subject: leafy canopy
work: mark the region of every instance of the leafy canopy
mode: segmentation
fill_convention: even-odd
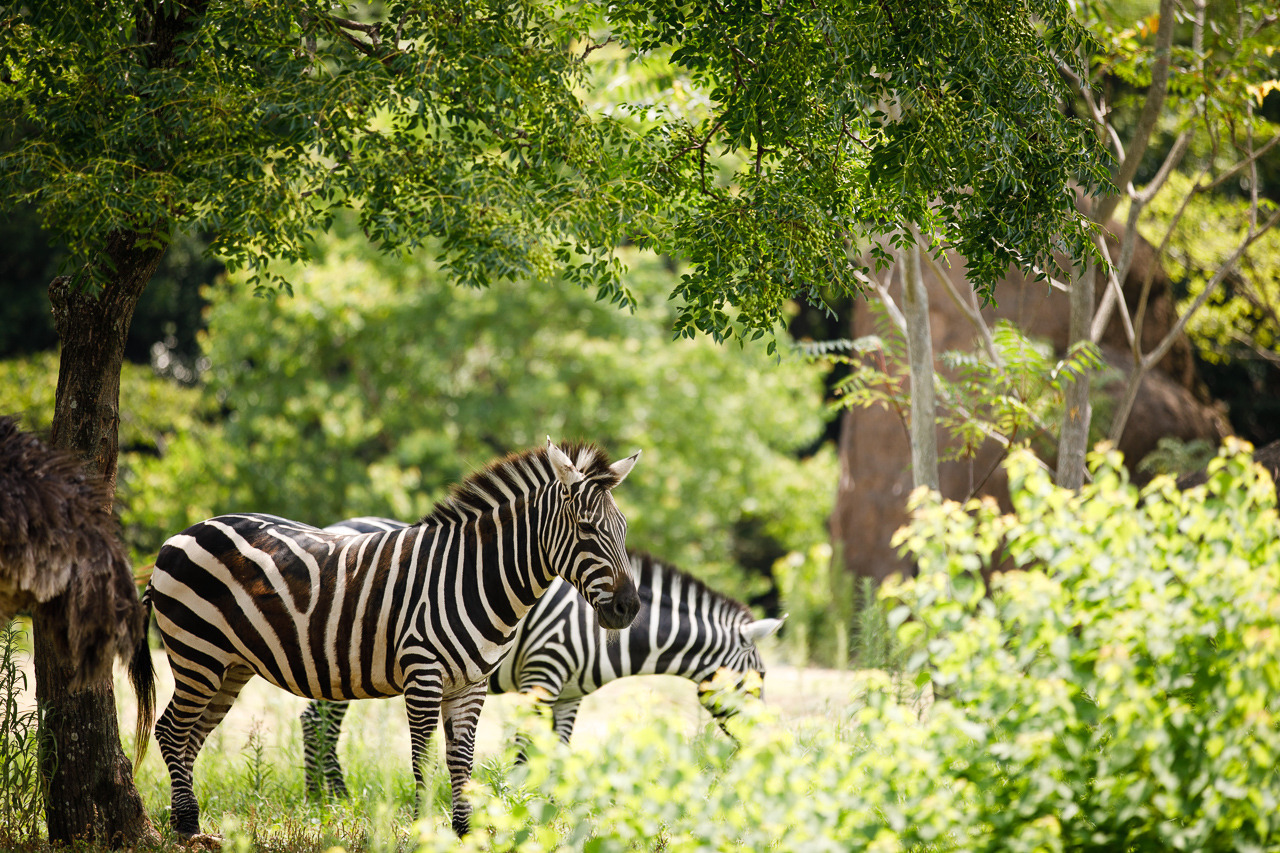
[[[337,6],[320,0],[142,2],[72,0],[7,6],[0,43],[0,127],[9,128],[0,156],[4,204],[29,200],[72,249],[72,268],[109,275],[92,264],[110,234],[133,233],[162,244],[180,227],[211,233],[214,250],[265,283],[271,258],[306,259],[312,232],[349,207],[374,245],[391,253],[431,243],[456,281],[476,285],[562,270],[606,299],[629,303],[615,247],[628,240],[691,264],[675,290],[678,333],[752,337],[772,332],[789,297],[822,304],[821,290],[859,291],[852,254],[864,232],[884,235],[916,222],[936,248],[948,243],[966,254],[973,283],[986,295],[1009,263],[1052,268],[1051,250],[1085,253],[1087,226],[1075,211],[1072,182],[1095,189],[1105,173],[1096,145],[1060,108],[1064,96],[1052,56],[1072,61],[1084,36],[1065,0],[885,4],[863,0],[816,3],[482,0]],[[650,84],[658,81],[693,95],[693,108],[671,105]],[[616,99],[606,87],[622,67],[637,73]]]

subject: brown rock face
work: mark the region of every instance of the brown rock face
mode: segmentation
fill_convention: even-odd
[[[840,439],[841,476],[831,524],[832,541],[840,550],[847,571],[879,580],[911,569],[888,544],[894,531],[908,520],[904,504],[911,489],[910,453],[905,426],[896,414],[879,408],[847,410],[843,416]],[[1197,378],[1190,343],[1183,337],[1171,348],[1156,370],[1145,377],[1119,445],[1127,460],[1135,466],[1165,435],[1187,440],[1203,438],[1216,442],[1230,432],[1226,419],[1204,396]],[[995,291],[999,304],[981,309],[988,325],[1005,318],[1032,336],[1048,340],[1060,355],[1068,344],[1068,305],[1066,291],[1012,272]],[[1131,317],[1146,288],[1146,309],[1140,332],[1143,352],[1151,350],[1173,326],[1176,315],[1168,276],[1155,265],[1153,247],[1140,239],[1129,276],[1121,287]],[[940,488],[945,497],[961,500],[973,495],[989,495],[1008,508],[1007,483],[1000,468],[1001,448],[988,441],[971,461],[941,463]],[[926,268],[934,351],[973,350],[976,331],[932,272]],[[1102,385],[1102,391],[1118,397],[1133,366],[1128,336],[1117,308],[1099,344],[1114,377]],[[855,303],[851,332],[855,338],[874,333],[869,304]],[[953,256],[947,273],[962,296],[969,298],[962,259]],[[1106,283],[1099,279],[1096,297],[1100,303]],[[940,431],[938,437],[941,456],[947,438]],[[1094,418],[1107,417],[1106,407],[1101,405]],[[891,288],[896,298],[901,292],[897,280]],[[1112,258],[1117,257],[1118,247],[1112,243]]]

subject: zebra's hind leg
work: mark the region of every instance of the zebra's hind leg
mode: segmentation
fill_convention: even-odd
[[[224,677],[220,690],[209,702],[199,720],[193,729],[191,745],[191,761],[193,761],[209,735],[222,721],[243,688],[254,675],[254,671],[246,667],[237,666],[229,669]]]
[[[576,697],[567,699],[563,698],[555,700],[552,711],[554,728],[561,742],[568,745],[575,725],[576,719],[583,697]]]
[[[180,665],[170,656],[175,683],[173,698],[155,724],[155,735],[171,778],[171,804],[170,823],[175,832],[184,837],[199,835],[199,808],[193,791],[192,770],[196,758],[207,736],[224,716],[243,686],[253,674],[251,670],[240,667],[233,667],[211,682],[207,671]]]
[[[328,701],[313,701],[308,703],[301,715],[303,734],[305,783],[308,795],[319,797],[326,789],[334,798],[347,799],[348,793],[336,748],[342,722],[349,703]]]
[[[442,701],[441,708],[446,750],[446,762],[450,777],[452,797],[452,826],[460,838],[469,832],[471,808],[464,795],[464,789],[471,776],[474,759],[474,742],[477,723],[486,697],[486,682],[482,681],[470,686],[462,692],[446,698]]]

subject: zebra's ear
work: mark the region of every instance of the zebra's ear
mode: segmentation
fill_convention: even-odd
[[[744,637],[754,643],[777,632],[785,621],[786,615],[778,619],[771,618],[758,620],[745,624],[742,628],[742,633]]]
[[[558,479],[566,489],[584,478],[583,474],[579,472],[567,455],[552,443],[548,435],[548,456]]]
[[[611,471],[618,477],[618,483],[622,482],[630,472],[636,463],[640,455],[641,451],[637,450],[633,455],[617,461],[610,466]]]

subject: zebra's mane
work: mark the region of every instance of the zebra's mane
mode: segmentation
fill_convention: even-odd
[[[464,523],[487,513],[500,506],[511,504],[556,480],[546,446],[501,457],[471,474],[452,488],[449,495],[436,504],[432,510],[421,519],[421,524]],[[587,480],[594,480],[601,489],[611,489],[619,483],[619,477],[610,467],[611,462],[606,452],[594,444],[583,442],[561,442],[560,447]]]
[[[635,572],[635,581],[641,592],[657,588],[655,581],[658,575],[662,574],[678,576],[686,584],[694,588],[698,593],[707,595],[730,609],[742,612],[749,619],[754,620],[754,616],[747,605],[709,586],[705,582],[686,571],[656,558],[647,553],[631,550]]]

